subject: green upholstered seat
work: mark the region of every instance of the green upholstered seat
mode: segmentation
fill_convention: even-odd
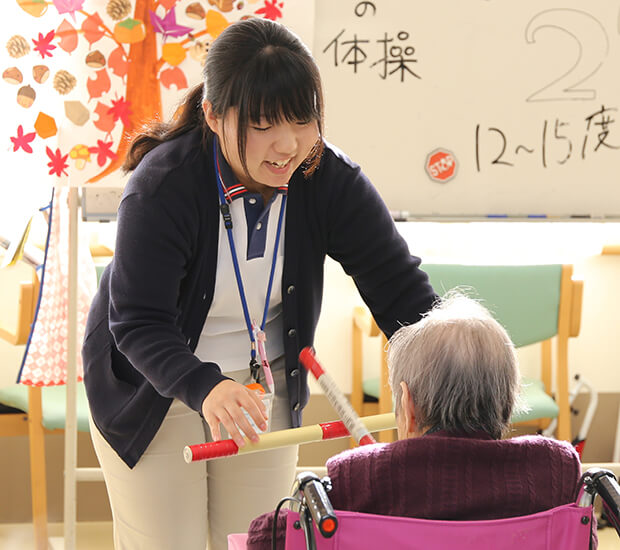
[[[521,391],[521,395],[529,410],[519,413],[513,415],[512,420],[513,423],[523,422],[540,418],[556,418],[559,413],[559,408],[554,399],[545,392],[543,383],[539,380],[524,377],[522,380]]]
[[[47,430],[65,429],[66,391],[66,386],[41,387],[43,425]],[[16,384],[12,386],[0,388],[0,402],[6,405],[28,413],[28,385]],[[88,411],[88,404],[83,382],[79,382],[77,386],[77,423],[78,431],[89,432]]]

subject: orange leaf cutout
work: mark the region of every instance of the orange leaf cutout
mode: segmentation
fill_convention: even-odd
[[[40,137],[44,139],[52,136],[56,135],[57,131],[57,127],[54,118],[42,112],[40,112],[35,122],[34,126],[35,130]]]
[[[76,49],[78,44],[78,34],[75,28],[65,18],[57,29],[54,37],[59,37],[59,44],[60,48],[69,53],[70,53]]]
[[[129,65],[125,57],[124,50],[121,46],[119,46],[111,52],[108,58],[108,66],[112,71],[113,74],[122,78],[127,74]]]
[[[188,87],[187,79],[183,71],[178,67],[173,67],[163,70],[160,74],[159,79],[162,85],[164,85],[168,90],[173,85],[179,90],[184,89]]]
[[[209,10],[206,15],[206,29],[209,34],[215,39],[225,29],[229,26],[229,23],[225,17],[220,13],[214,10]]]
[[[173,66],[177,66],[184,60],[186,56],[186,52],[183,46],[179,43],[167,43],[162,46],[162,58],[168,63]]]
[[[177,0],[159,0],[159,5],[163,6],[166,10],[167,11],[168,11],[173,7],[174,7],[177,2]]]
[[[94,121],[93,122],[96,128],[105,133],[108,134],[113,130],[115,125],[114,114],[110,110],[110,106],[104,104],[100,102],[98,102],[94,112],[99,116],[98,120]]]
[[[96,71],[96,75],[95,79],[89,78],[87,82],[87,89],[91,98],[89,99],[101,97],[105,93],[109,91],[111,87],[111,82],[106,68]]]
[[[90,45],[97,41],[103,36],[105,32],[104,28],[103,23],[98,13],[94,13],[86,18],[82,24],[81,29],[83,31],[85,39],[89,42]]]

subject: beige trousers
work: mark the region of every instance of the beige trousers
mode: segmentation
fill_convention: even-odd
[[[166,417],[155,437],[135,467],[130,469],[107,443],[91,421],[91,436],[104,475],[113,516],[115,550],[227,550],[227,534],[246,532],[252,519],[263,513],[274,509],[279,499],[290,494],[297,462],[297,446],[189,464],[185,463],[182,452],[185,445],[199,443],[210,439],[208,427],[199,414],[175,399]],[[271,431],[290,428],[290,415],[283,367],[274,371],[276,391],[271,420]],[[226,374],[239,382],[248,383],[249,369]]]

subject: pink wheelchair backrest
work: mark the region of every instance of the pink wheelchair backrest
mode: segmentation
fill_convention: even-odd
[[[342,511],[337,511],[338,529],[333,537],[325,539],[315,530],[317,550],[353,550],[366,549],[389,550],[395,549],[434,550],[588,550],[592,518],[592,508],[569,504],[528,516],[503,519],[472,522],[431,520],[376,515]],[[294,528],[295,521],[300,518],[296,513],[289,513],[287,521],[286,550],[306,550],[306,545],[303,530]]]

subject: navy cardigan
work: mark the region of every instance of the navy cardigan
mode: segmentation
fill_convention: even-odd
[[[117,238],[114,259],[104,272],[88,318],[83,349],[84,379],[92,417],[103,436],[130,468],[136,464],[160,426],[174,397],[198,412],[205,397],[215,385],[227,378],[216,364],[202,361],[193,354],[212,301],[215,281],[219,231],[218,196],[211,155],[205,151],[201,130],[194,130],[156,147],[144,157],[128,182],[119,207]],[[418,268],[421,260],[411,255],[377,192],[355,163],[327,143],[318,170],[306,180],[299,169],[289,183],[284,241],[285,255],[282,279],[283,331],[288,389],[293,426],[301,425],[301,412],[308,399],[306,371],[298,365],[299,350],[312,344],[322,302],[323,264],[327,253],[350,275],[383,332],[389,336],[403,323],[415,323],[431,306],[436,297],[425,273]]]

